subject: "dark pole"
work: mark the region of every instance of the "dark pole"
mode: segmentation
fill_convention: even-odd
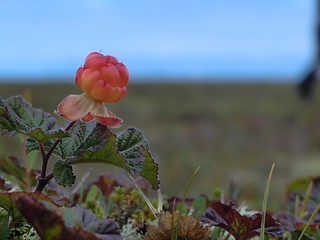
[[[316,66],[319,67],[320,59],[320,0],[317,0],[317,6],[316,25],[317,23],[316,28],[317,33],[316,36],[316,49],[317,53],[316,58]]]
[[[302,80],[300,84],[299,85],[299,91],[300,95],[304,98],[309,98],[312,96],[313,90],[318,78],[318,72],[320,68],[320,0],[316,0],[316,12],[316,33],[315,35],[316,39],[315,43],[316,53],[313,65],[311,69]]]

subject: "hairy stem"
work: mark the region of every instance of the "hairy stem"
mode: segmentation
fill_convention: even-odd
[[[40,177],[38,179],[38,183],[35,192],[42,192],[44,188],[50,181],[53,177],[54,177],[52,172],[50,172],[47,176],[46,174],[48,162],[50,157],[61,140],[62,139],[57,139],[51,147],[47,153],[45,153],[45,151],[44,146],[42,142],[38,142],[38,144],[42,159],[42,168]],[[73,121],[69,123],[69,124],[65,129],[65,131],[67,131],[71,129],[72,127],[76,122],[77,121]]]

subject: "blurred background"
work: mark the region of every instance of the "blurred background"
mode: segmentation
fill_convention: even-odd
[[[272,0],[266,1],[244,0],[166,1],[128,0],[121,1],[91,0],[42,2],[36,1],[1,0],[0,9],[0,96],[4,98],[31,90],[33,105],[52,113],[58,104],[68,93],[81,93],[74,84],[73,76],[77,68],[83,64],[84,59],[89,52],[96,51],[115,56],[127,66],[130,77],[127,97],[109,108],[124,120],[123,129],[131,125],[142,130],[150,143],[152,153],[160,165],[160,174],[163,192],[168,195],[182,193],[185,185],[195,169],[200,166],[200,171],[190,190],[190,195],[205,193],[211,195],[214,188],[219,187],[226,191],[232,180],[242,188],[243,198],[249,200],[251,206],[260,206],[267,177],[273,162],[276,166],[271,186],[270,202],[275,205],[284,198],[285,187],[293,178],[319,174],[320,167],[320,91],[314,83],[316,78],[313,69],[317,61],[317,0]],[[0,150],[9,154],[21,152],[13,140],[4,138],[0,143]],[[298,85],[313,89],[312,94],[299,95]],[[100,167],[93,175],[115,169],[108,166]],[[79,173],[81,179],[82,169],[76,168]]]

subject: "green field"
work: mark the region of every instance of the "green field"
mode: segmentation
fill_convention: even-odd
[[[129,126],[134,126],[142,130],[150,143],[152,153],[160,165],[160,174],[163,192],[167,194],[182,194],[185,185],[195,169],[200,165],[201,168],[191,187],[190,194],[206,193],[210,194],[217,187],[227,188],[232,179],[243,188],[243,196],[253,205],[261,202],[267,177],[272,163],[276,164],[271,186],[270,203],[275,206],[283,200],[285,187],[288,182],[298,177],[320,174],[320,88],[316,89],[315,97],[311,100],[302,100],[297,96],[296,85],[240,85],[231,84],[229,85],[215,84],[197,85],[193,84],[173,85],[133,84],[129,86],[127,97],[115,105],[111,105],[110,109],[124,120],[123,129]],[[67,94],[81,92],[73,85],[20,85],[0,85],[0,96],[6,98],[12,95],[22,94],[24,90],[28,89],[32,90],[32,97],[33,105],[52,113],[58,104]],[[15,141],[6,139],[1,141],[0,150],[8,153],[21,154],[21,147],[14,145]],[[95,174],[114,169],[107,166],[100,167],[94,170]],[[80,179],[82,170],[77,168],[80,173]]]

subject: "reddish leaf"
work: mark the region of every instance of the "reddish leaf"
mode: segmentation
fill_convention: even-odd
[[[107,174],[101,175],[100,175],[98,179],[88,185],[87,190],[89,190],[92,185],[95,185],[100,189],[104,196],[106,200],[107,200],[114,189],[115,187],[120,186],[124,186],[123,181],[127,180],[129,183],[130,179],[125,175],[116,175],[111,173],[109,174],[105,173]]]
[[[277,214],[277,216],[276,217],[279,222],[285,231],[293,232],[296,230],[295,226],[298,222],[302,222],[304,221],[306,223],[305,221],[301,219],[297,216],[290,212],[282,212],[284,213]]]
[[[222,228],[227,231],[232,235],[238,240],[244,240],[249,239],[255,236],[259,236],[261,229],[260,230],[262,214],[256,214],[252,216],[244,216],[240,214],[232,203],[229,203],[229,205],[226,205],[220,202],[212,202],[209,206],[205,213],[201,218],[202,222]],[[270,237],[277,237],[281,236],[283,232],[280,226],[276,221],[270,214],[266,214],[266,219],[265,230],[264,235]]]
[[[17,207],[21,213],[26,219],[37,231],[41,239],[60,240],[58,239],[73,240],[75,239],[80,240],[120,240],[121,238],[120,232],[116,224],[106,219],[102,220],[96,219],[93,214],[86,210],[78,211],[80,208],[72,209],[72,214],[68,213],[65,215],[74,216],[74,213],[79,212],[73,221],[74,218],[68,219],[68,224],[66,224],[63,213],[57,209],[50,207],[46,207],[46,204],[31,197],[25,196],[19,196],[16,200]],[[89,228],[95,231],[95,233],[87,230]],[[64,212],[69,211],[65,207]],[[79,220],[78,215],[81,219]]]
[[[316,235],[316,231],[320,229],[320,224],[313,223],[313,224],[308,225],[305,233],[311,236],[315,236]],[[302,223],[300,222],[295,224],[295,229],[300,232],[302,232],[305,227],[306,227],[306,223]]]
[[[96,236],[102,239],[108,240],[112,239],[113,240],[121,240],[119,225],[112,219],[99,219],[89,210],[84,209],[80,207],[75,207],[71,208],[62,208],[62,212],[66,226],[73,228],[76,227],[76,228],[80,227],[87,231],[94,232]]]
[[[96,185],[101,191],[102,192],[105,199],[107,201],[110,195],[114,190],[117,186],[123,187],[127,189],[131,189],[135,188],[135,187],[132,181],[128,176],[129,175],[125,174],[118,173],[116,174],[111,172],[109,173],[105,173],[101,175],[95,180],[89,183],[84,190],[82,200],[86,199],[86,195],[90,188],[94,185]],[[152,190],[152,187],[150,183],[142,177],[139,176],[134,178],[136,182],[141,189],[145,194]],[[79,196],[76,195],[74,199],[79,203]]]
[[[168,206],[167,210],[173,212],[171,211],[175,211],[175,209],[180,209],[176,206],[180,207],[178,206],[183,203],[181,197],[174,195],[167,199],[168,205]],[[189,212],[192,206],[192,202],[194,201],[194,198],[188,197],[184,199],[184,201],[183,206],[185,207],[185,211],[188,212]]]
[[[32,197],[35,199],[39,199],[47,201],[45,202],[50,202],[51,204],[55,204],[52,200],[44,195],[37,192],[33,192],[29,193],[25,192],[13,192],[11,193],[5,192],[1,193],[0,194],[0,207],[4,208],[5,210],[9,212],[10,216],[14,219],[17,219],[21,217],[21,215],[16,205],[15,200],[16,199],[19,197],[23,196],[28,197]]]
[[[296,233],[300,235],[304,228],[307,227],[305,234],[311,236],[315,236],[316,232],[316,231],[320,229],[320,223],[317,221],[313,220],[308,226],[307,225],[308,220],[302,219],[290,212],[284,212],[277,215],[277,219],[283,227],[284,230],[289,232],[292,234]]]
[[[70,207],[74,206],[74,203],[73,203],[68,199],[60,194],[59,193],[57,190],[51,189],[45,189],[45,192],[48,197],[53,201],[54,201],[55,204],[59,206],[65,206]]]

